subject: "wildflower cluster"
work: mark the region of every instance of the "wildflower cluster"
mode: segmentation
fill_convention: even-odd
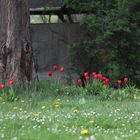
[[[17,98],[15,98],[14,86],[14,82],[12,78],[10,78],[6,81],[4,82],[6,83],[1,83],[0,86],[1,96],[4,100],[13,101]]]
[[[100,81],[102,81],[105,86],[109,85],[110,81],[110,79],[106,77],[102,74],[100,73],[96,73],[95,71],[90,74],[93,76],[89,76],[91,75],[87,72],[84,72],[83,76],[85,77],[82,79],[81,78],[77,80],[77,84],[80,85],[82,85],[84,81],[83,80],[83,79],[87,81],[89,81],[92,77],[94,81],[95,78],[96,79]],[[128,81],[128,77],[126,76],[123,78],[123,82],[122,80],[118,80],[117,83],[119,88],[120,87],[124,81],[124,85],[125,83],[126,85]]]
[[[55,65],[54,64],[53,69],[53,71],[51,71],[48,71],[48,76],[52,76],[53,74],[53,73],[54,70],[55,73],[55,71],[59,70],[61,71],[59,72],[64,72],[65,70],[66,69],[62,66],[63,67],[60,67],[60,70],[59,68],[59,66]]]
[[[100,98],[105,100],[108,99],[123,100],[128,98],[131,99],[138,99],[139,95],[135,95],[137,94],[135,89],[137,89],[129,85],[130,81],[128,77],[126,76],[123,77],[123,78],[116,80],[115,85],[113,85],[114,83],[114,81],[110,78],[101,73],[98,73],[94,71],[90,73],[86,71],[85,71],[79,79],[74,78],[76,77],[71,77],[73,82],[70,85],[70,86],[66,83],[68,83],[65,78],[66,77],[60,77],[64,75],[60,74],[62,75],[58,75],[66,70],[65,69],[64,67],[60,67],[56,65],[52,66],[53,70],[48,72],[48,76],[52,78],[50,79],[55,81],[51,82],[50,87],[52,87],[52,89],[55,89],[55,93],[57,93],[57,95],[67,95],[65,96],[74,95],[99,95]],[[56,71],[61,73],[55,73]]]

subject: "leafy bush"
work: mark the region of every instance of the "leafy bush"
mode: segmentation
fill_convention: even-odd
[[[111,4],[112,1],[108,1],[103,3],[100,1],[94,1],[95,3],[99,3],[102,5],[95,4],[97,8],[91,9],[94,8],[87,4],[87,7],[92,10],[93,14],[87,15],[80,24],[86,27],[88,31],[88,35],[90,39],[82,42],[78,45],[72,44],[69,45],[70,57],[72,58],[73,66],[79,66],[79,69],[91,71],[94,68],[97,72],[101,71],[109,76],[112,74],[114,75],[113,80],[124,75],[129,76],[137,86],[140,86],[140,56],[139,58],[140,50],[140,39],[139,41],[140,35],[140,8],[139,10],[140,1],[138,0],[131,1],[132,0],[118,0]],[[75,1],[73,1],[73,5],[76,5]],[[81,3],[81,9],[83,8]],[[79,71],[78,69],[75,70]]]

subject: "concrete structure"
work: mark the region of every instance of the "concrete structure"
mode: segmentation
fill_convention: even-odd
[[[64,24],[61,23],[57,24],[35,24],[31,25],[31,29],[32,43],[38,66],[38,70],[41,72],[50,70],[54,64],[68,68],[70,67],[70,61],[68,57],[68,47],[67,47],[70,43],[74,43],[78,44],[83,40],[85,39],[87,35],[86,30],[85,30],[78,24]]]

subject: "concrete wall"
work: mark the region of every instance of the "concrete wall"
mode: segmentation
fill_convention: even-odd
[[[31,25],[31,29],[32,43],[34,51],[36,57],[39,70],[40,71],[46,71],[51,69],[54,64],[56,64],[60,66],[64,66],[67,68],[69,68],[70,64],[70,62],[68,58],[68,50],[67,45],[71,43],[75,43],[79,44],[81,41],[85,39],[87,34],[86,31],[81,28],[79,24],[64,24],[61,23],[57,24],[39,24]]]

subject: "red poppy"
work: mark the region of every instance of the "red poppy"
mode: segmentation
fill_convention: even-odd
[[[118,84],[119,86],[123,83],[122,82],[121,80],[118,80]]]
[[[104,81],[104,85],[106,85],[107,87],[108,83],[109,82]]]
[[[98,74],[95,74],[94,77],[95,78],[97,79],[98,78]]]
[[[49,71],[48,74],[48,76],[52,76],[52,71]]]
[[[88,72],[84,72],[84,76],[87,77],[89,76]]]
[[[88,76],[85,77],[86,81],[87,81],[91,78]]]
[[[77,80],[78,85],[81,85],[82,84],[82,80],[80,79]]]
[[[95,73],[94,78],[102,80],[102,74],[96,74]]]
[[[0,88],[3,89],[5,88],[5,85],[4,84],[0,84]]]
[[[9,79],[8,82],[9,80],[9,84],[13,85],[14,84],[13,79]]]
[[[102,79],[104,82],[107,78],[106,77],[102,77]],[[108,78],[108,80],[109,80],[109,79]]]
[[[64,72],[65,68],[64,70],[64,67],[61,67],[60,70],[62,72]]]
[[[96,72],[92,72],[92,76],[95,76],[96,74]]]
[[[109,83],[109,79],[107,77],[104,81],[104,85],[108,85]]]
[[[103,81],[109,82],[109,79],[107,78]]]
[[[58,66],[56,65],[53,66],[54,71],[58,70]]]
[[[128,77],[125,77],[124,80],[125,85],[128,81]]]

